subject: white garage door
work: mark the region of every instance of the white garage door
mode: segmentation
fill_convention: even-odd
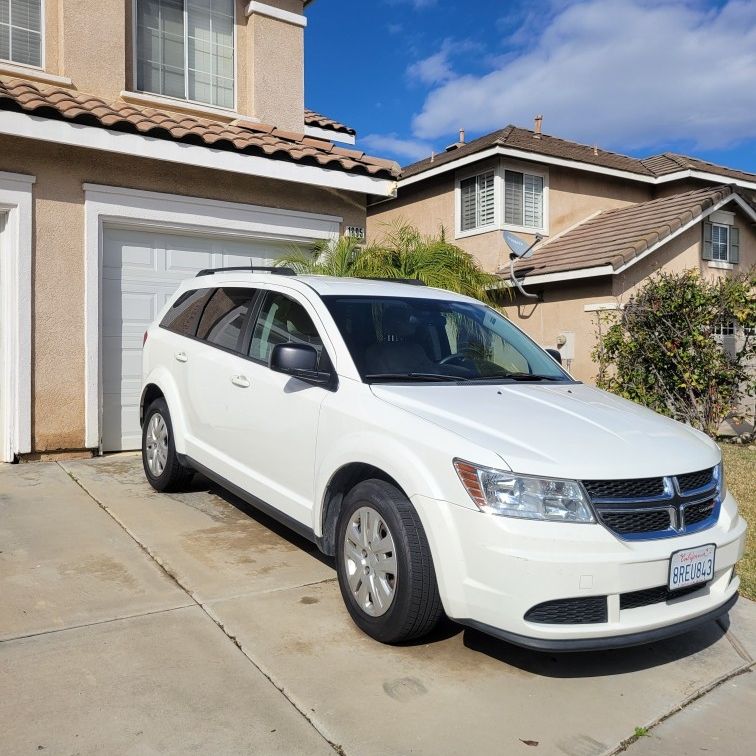
[[[280,245],[256,240],[242,241],[121,229],[106,229],[104,235],[102,297],[102,373],[103,389],[102,444],[105,451],[136,449],[142,444],[138,417],[141,381],[141,351],[144,332],[182,280],[192,277],[201,268],[252,264],[269,265],[286,249]]]

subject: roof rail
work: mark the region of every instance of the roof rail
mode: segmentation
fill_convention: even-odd
[[[236,266],[232,267],[226,267],[202,269],[196,275],[196,277],[210,275],[221,272],[236,271],[261,272],[266,272],[272,275],[293,276],[297,275],[295,270],[287,267],[269,266]]]
[[[381,277],[362,276],[362,280],[368,280],[390,282],[398,283],[416,286],[426,286],[426,283],[420,279],[416,278],[403,278]]]

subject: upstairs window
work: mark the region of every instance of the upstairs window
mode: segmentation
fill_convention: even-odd
[[[739,262],[739,229],[735,226],[716,223],[703,223],[703,260],[735,264]]]
[[[464,179],[460,183],[460,230],[464,232],[493,225],[495,221],[494,178],[494,171],[489,171],[479,175]]]
[[[234,107],[234,0],[136,0],[136,28],[137,90],[189,100],[230,109]]]
[[[38,67],[42,66],[42,39],[41,34],[42,0],[0,0],[0,58],[11,62]]]
[[[504,220],[505,224],[529,228],[539,229],[543,228],[543,195],[544,181],[543,177],[515,171],[505,170],[505,177]]]

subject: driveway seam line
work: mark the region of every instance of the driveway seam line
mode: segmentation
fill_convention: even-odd
[[[245,592],[228,596],[220,596],[216,598],[207,598],[205,603],[212,604],[216,604],[224,601],[242,598],[260,596],[268,596],[274,593],[297,590],[304,588],[322,585],[327,583],[336,582],[339,578],[333,577],[308,583],[276,588],[270,588],[262,590]]]
[[[115,617],[94,621],[77,625],[73,625],[15,636],[4,638],[0,638],[0,643],[15,641],[87,628],[110,623],[123,621],[170,612],[186,608],[192,608],[197,604],[193,603],[189,603],[171,607]]]
[[[729,642],[737,654],[742,658],[744,662],[749,663],[754,661],[752,656],[726,623],[725,623],[721,617],[717,621],[717,623],[724,633],[726,638]]]
[[[169,579],[175,583],[224,635],[242,654],[255,669],[278,690],[283,697],[339,756],[347,756],[342,746],[332,741],[294,701],[278,683],[256,663],[243,647],[236,637],[226,630],[225,626],[216,618],[210,608],[196,598],[192,591],[185,587],[175,574],[143,543],[129,529],[109,508],[88,490],[72,471],[63,466],[59,461],[55,462],[75,484],[110,517],[119,525],[122,529],[159,568]]]
[[[756,665],[756,661],[750,661],[722,675],[711,682],[701,687],[674,707],[644,726],[644,729],[650,732],[662,723],[681,712],[694,702],[702,698],[723,684],[743,674],[751,673]],[[642,736],[632,735],[622,741],[612,750],[605,752],[605,756],[613,756],[624,752]]]

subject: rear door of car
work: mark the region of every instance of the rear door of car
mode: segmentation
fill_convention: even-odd
[[[198,324],[193,344],[187,349],[183,393],[185,400],[185,419],[187,430],[187,452],[193,459],[240,486],[246,481],[240,465],[238,444],[243,443],[245,431],[249,426],[249,419],[245,412],[246,403],[245,399],[250,383],[245,373],[248,362],[242,355],[242,346],[258,296],[257,290],[249,287],[227,286],[215,289],[205,306]]]

